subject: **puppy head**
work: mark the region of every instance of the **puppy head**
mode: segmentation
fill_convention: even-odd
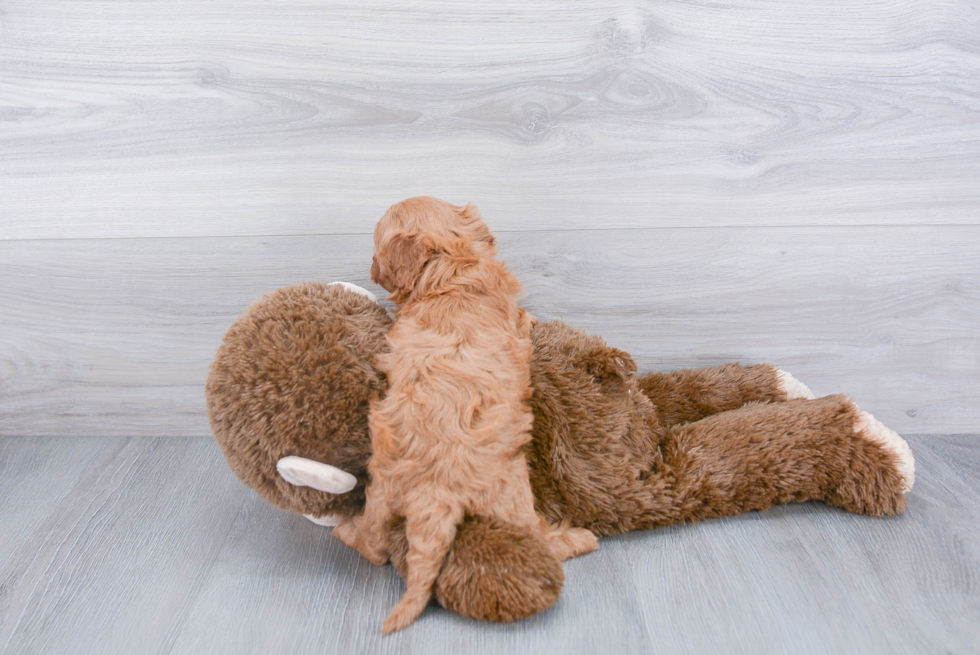
[[[371,270],[371,278],[391,293],[395,303],[401,303],[422,286],[433,286],[443,283],[462,267],[475,263],[480,256],[491,257],[496,254],[495,239],[473,205],[458,207],[438,199],[429,197],[416,197],[398,203],[389,208],[377,225],[374,236],[375,252]]]
[[[387,237],[400,231],[409,232],[420,232],[448,238],[463,238],[472,242],[475,250],[480,254],[491,256],[496,255],[495,240],[476,207],[470,204],[460,207],[436,198],[420,196],[407,199],[391,206],[379,222],[375,231],[375,247],[376,251],[382,246]]]

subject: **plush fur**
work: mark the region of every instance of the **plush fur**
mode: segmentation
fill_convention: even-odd
[[[634,376],[635,365],[629,355],[562,323],[540,323],[533,328],[531,369],[533,428],[525,451],[538,510],[550,519],[605,534],[764,509],[774,503],[815,500],[874,516],[901,512],[914,477],[914,461],[903,440],[840,395],[811,401],[771,365],[727,366]],[[383,352],[389,321],[376,306],[344,289],[311,284],[288,288],[267,296],[243,316],[226,336],[208,384],[209,411],[215,433],[237,475],[273,503],[301,513],[355,515],[362,505],[363,486],[338,497],[276,482],[275,459],[283,454],[299,454],[363,474],[368,459],[367,402],[383,393],[384,376],[371,370],[372,353]],[[447,608],[478,619],[511,621],[553,604],[561,583],[556,560],[537,536],[520,528],[467,519],[461,524],[435,585],[435,598]],[[387,545],[392,563],[404,562],[406,541],[395,526]],[[342,463],[350,449],[364,453],[359,463]],[[307,358],[322,366],[284,366]],[[319,321],[326,327],[315,336],[306,332]],[[347,385],[330,381],[357,372]],[[316,401],[289,402],[292,396]]]
[[[349,516],[363,509],[371,444],[368,431],[368,408],[370,400],[379,396],[387,386],[384,375],[372,364],[375,357],[387,349],[386,336],[393,322],[380,304],[338,285],[304,283],[273,291],[251,306],[228,330],[213,362],[206,386],[207,409],[212,430],[235,474],[269,502],[281,508],[316,517],[332,515]],[[276,463],[286,456],[301,456],[335,466],[356,476],[358,483],[350,493],[336,495],[289,483],[277,472]]]
[[[633,361],[626,353],[606,346],[601,340],[558,324],[542,325],[534,334],[538,365],[532,368],[536,422],[530,456],[531,476],[540,511],[552,521],[564,520],[603,535],[763,509],[777,502],[820,500],[852,510],[877,515],[901,511],[905,503],[898,459],[854,430],[861,414],[853,402],[841,395],[815,400],[786,400],[771,366],[741,367],[735,365],[635,378]],[[881,495],[882,486],[894,492]]]
[[[375,359],[389,383],[388,394],[371,405],[369,421],[373,452],[368,468],[371,480],[363,513],[338,525],[333,533],[377,565],[387,563],[386,532],[394,517],[405,517],[407,590],[384,623],[384,633],[408,627],[419,615],[431,599],[432,587],[455,538],[457,525],[468,515],[499,519],[539,535],[560,560],[597,548],[596,536],[586,530],[550,526],[535,510],[523,447],[530,439],[531,411],[525,401],[530,395],[531,318],[518,304],[520,283],[495,256],[493,241],[481,220],[463,209],[433,198],[413,198],[390,207],[375,231],[374,274],[377,282],[390,291],[398,303],[396,323],[387,335],[390,350]]]
[[[435,598],[442,605],[466,616],[497,622],[507,622],[528,616],[551,605],[557,600],[564,582],[564,572],[560,563],[546,543],[533,532],[496,518],[479,516],[466,516],[458,528],[455,539],[442,566],[434,591]],[[407,577],[406,559],[408,547],[403,520],[397,519],[389,525],[387,548],[393,565],[403,578]]]

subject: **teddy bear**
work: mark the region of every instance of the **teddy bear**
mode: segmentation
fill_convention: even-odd
[[[532,331],[532,439],[525,449],[537,511],[550,521],[589,529],[598,536],[763,510],[774,504],[815,500],[852,512],[877,516],[901,513],[914,481],[914,458],[906,442],[843,394],[818,398],[789,374],[766,364],[724,366],[638,375],[632,356],[561,322],[539,322]],[[307,282],[275,290],[252,305],[228,330],[212,364],[205,389],[210,426],[234,474],[269,502],[326,526],[357,514],[364,505],[371,445],[367,422],[370,401],[385,393],[385,379],[372,362],[384,350],[392,318],[371,293],[352,284]],[[494,621],[513,621],[553,605],[565,581],[562,566],[539,538],[501,520],[470,515],[462,523],[433,590],[436,600],[446,608],[472,618]],[[407,547],[403,523],[396,519],[387,528],[390,560],[404,578]]]

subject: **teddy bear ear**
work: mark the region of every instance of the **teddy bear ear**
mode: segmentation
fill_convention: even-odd
[[[340,281],[336,281],[329,284],[328,286],[338,285],[352,292],[366,297],[373,302],[378,302],[377,296],[371,292],[357,285],[351,283]]]
[[[276,467],[281,477],[288,482],[296,486],[307,486],[325,492],[335,494],[342,494],[350,491],[357,485],[357,478],[351,474],[330,465],[297,456],[287,456],[278,460]]]

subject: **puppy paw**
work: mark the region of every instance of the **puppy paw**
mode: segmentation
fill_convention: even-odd
[[[811,390],[807,386],[796,379],[789,373],[781,369],[777,369],[778,388],[785,393],[787,400],[798,399],[814,399],[815,397]]]
[[[356,548],[358,534],[352,519],[343,519],[333,528],[332,535],[334,536],[350,547]]]
[[[388,556],[386,550],[378,545],[369,543],[369,539],[365,538],[358,529],[353,520],[349,519],[344,519],[339,522],[331,533],[348,546],[357,550],[368,560],[372,563],[380,566],[386,564],[388,560]]]
[[[598,549],[599,545],[596,535],[587,529],[577,528],[562,528],[557,529],[546,537],[546,542],[557,559],[564,560],[579,556]]]
[[[883,449],[894,454],[898,462],[898,472],[903,479],[903,490],[906,494],[913,488],[915,473],[915,464],[913,455],[910,447],[899,435],[884,425],[868,412],[860,411],[860,416],[854,427],[854,431],[860,437],[877,445]]]

